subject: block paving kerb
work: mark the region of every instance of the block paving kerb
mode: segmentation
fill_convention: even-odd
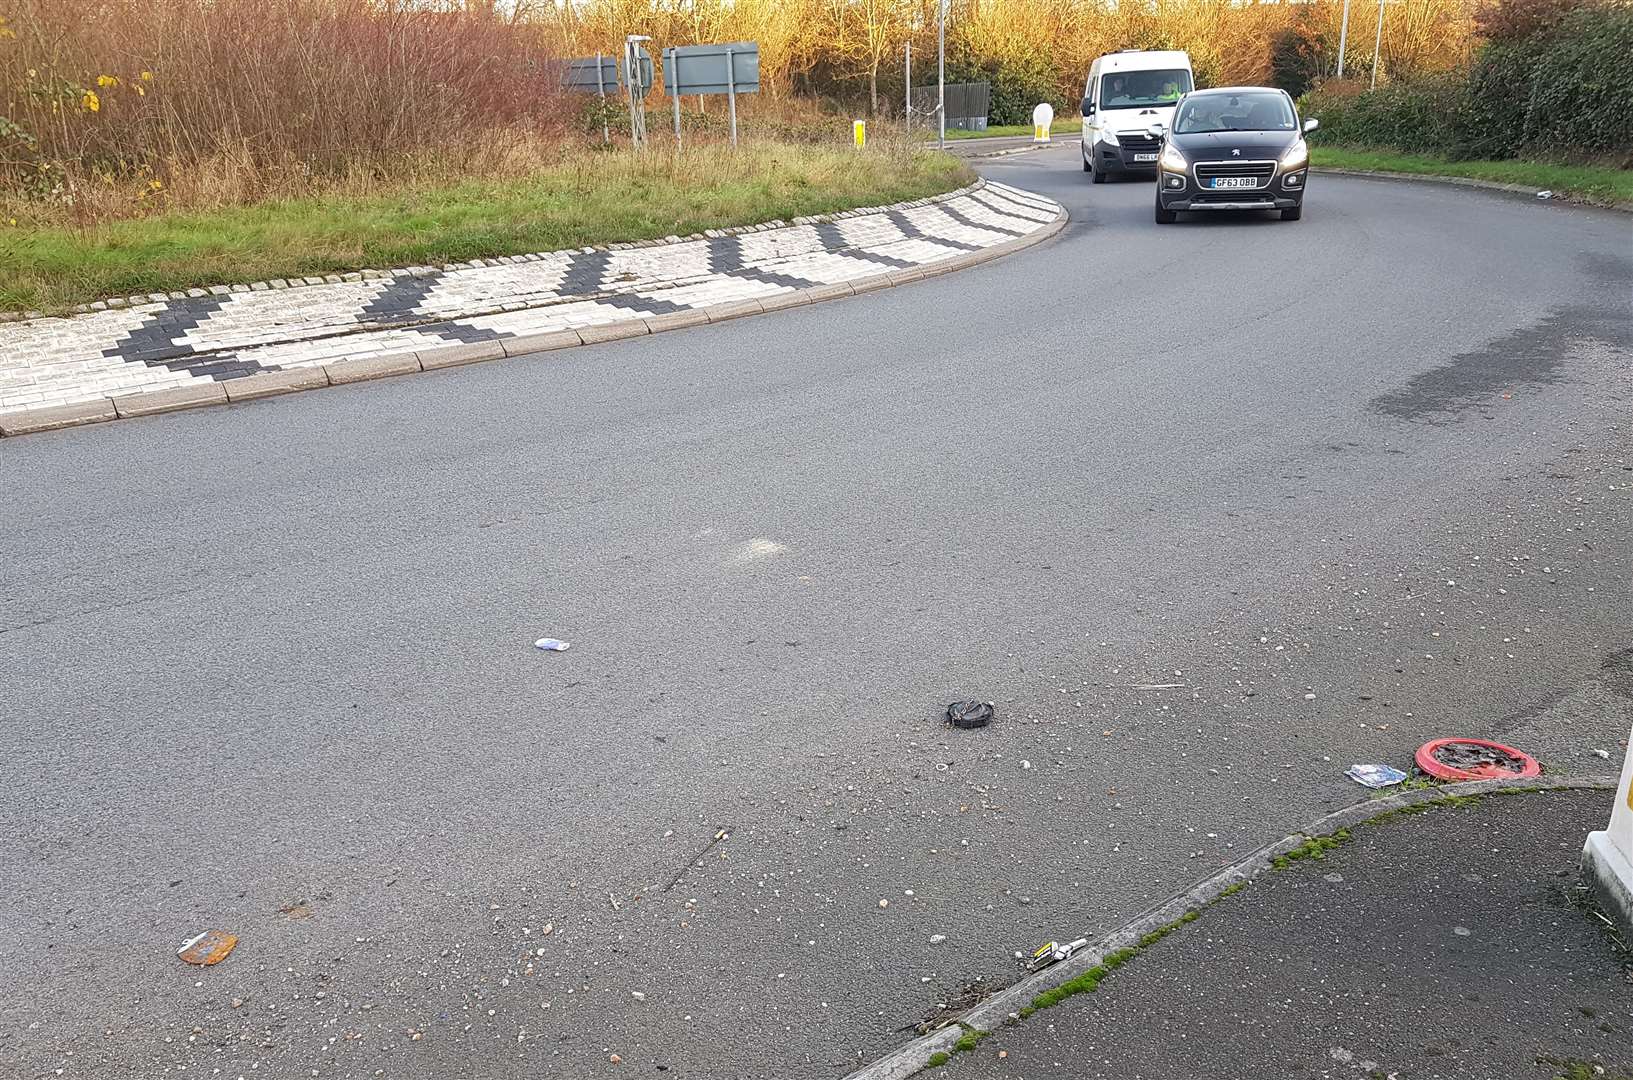
[[[537,349],[624,336],[633,322],[641,333],[820,297],[826,286],[843,293],[979,260],[1058,226],[1065,213],[1052,199],[983,180],[949,195],[897,205],[706,233],[698,237],[505,257],[435,268],[421,267],[201,289],[100,302],[70,316],[0,322],[0,430],[23,431],[22,414],[128,415],[296,389],[358,378],[515,353],[529,339]]]

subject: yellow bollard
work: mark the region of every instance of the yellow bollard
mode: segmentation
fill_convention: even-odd
[[[865,121],[856,119],[853,123],[853,135],[856,148],[860,149],[864,148],[866,140]]]

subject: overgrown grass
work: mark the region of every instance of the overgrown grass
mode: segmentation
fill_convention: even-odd
[[[1007,136],[1029,136],[1033,134],[1032,125],[991,125],[984,131],[972,131],[949,129],[946,136],[950,140],[957,140]],[[1051,136],[1078,135],[1081,131],[1081,118],[1076,118],[1056,119],[1051,126]]]
[[[368,193],[278,200],[188,212],[167,212],[75,228],[66,224],[0,224],[0,310],[58,310],[94,299],[239,282],[411,265],[436,265],[468,259],[659,237],[923,197],[955,188],[973,177],[967,166],[943,154],[885,143],[861,152],[848,148],[760,143],[735,150],[715,145],[644,154],[584,150],[524,177],[390,187]]]
[[[1410,175],[1433,175],[1477,179],[1517,185],[1602,204],[1633,203],[1633,171],[1606,166],[1571,165],[1524,161],[1455,161],[1427,156],[1330,146],[1313,146],[1310,152],[1314,166],[1399,173]]]

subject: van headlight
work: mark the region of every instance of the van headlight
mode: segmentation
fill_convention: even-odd
[[[1159,166],[1165,170],[1178,173],[1185,173],[1188,169],[1188,161],[1172,143],[1165,143],[1159,158]]]
[[[1110,129],[1100,131],[1099,136],[1100,141],[1105,144],[1115,146],[1119,145],[1116,136]]]
[[[1285,152],[1280,161],[1281,170],[1285,172],[1305,167],[1308,162],[1308,149],[1306,141],[1300,140]]]

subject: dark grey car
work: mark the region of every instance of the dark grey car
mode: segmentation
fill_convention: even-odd
[[[1171,130],[1154,125],[1150,133],[1161,138],[1155,217],[1157,223],[1172,223],[1179,212],[1233,210],[1279,210],[1283,220],[1299,220],[1308,176],[1308,151],[1304,135],[1319,126],[1315,119],[1301,121],[1291,97],[1280,89],[1263,87],[1233,87],[1195,91],[1182,97],[1176,109]]]

